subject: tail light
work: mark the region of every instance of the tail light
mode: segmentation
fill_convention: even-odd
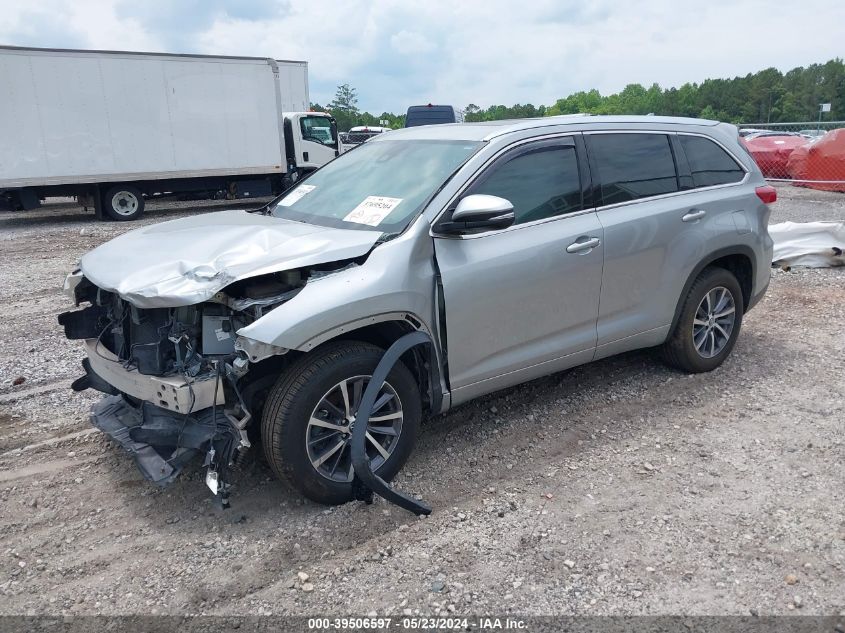
[[[766,204],[771,204],[777,201],[777,190],[773,187],[769,185],[761,186],[755,189],[756,194],[761,201]]]

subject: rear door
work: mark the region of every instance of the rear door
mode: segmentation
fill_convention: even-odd
[[[605,257],[597,332],[598,355],[661,343],[670,326],[683,286],[697,263],[704,257],[712,236],[734,227],[731,213],[739,208],[715,188],[732,181],[737,183],[746,173],[726,154],[727,162],[715,163],[712,155],[701,161],[697,174],[692,173],[683,151],[681,137],[673,133],[647,132],[585,133],[593,179],[599,201],[597,215],[604,229]],[[699,136],[692,137],[697,148],[699,140],[708,143],[724,155],[724,151],[712,141]],[[621,349],[617,341],[627,341]]]
[[[462,194],[484,193],[506,198],[514,205],[516,222],[507,229],[457,237],[437,235],[435,226],[434,244],[443,287],[449,376],[455,402],[593,359],[596,338],[596,323],[602,268],[602,228],[595,213],[586,204],[578,157],[583,148],[580,135],[526,143],[503,154]]]

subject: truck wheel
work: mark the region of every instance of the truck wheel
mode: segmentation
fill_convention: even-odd
[[[672,333],[661,349],[664,360],[669,364],[686,372],[697,373],[710,371],[721,365],[730,353],[739,334],[744,310],[744,300],[738,281],[730,271],[716,267],[710,267],[701,272],[692,285],[684,301],[680,316]]]
[[[310,499],[323,504],[336,505],[353,499],[353,471],[349,441],[362,395],[376,366],[383,354],[383,350],[367,343],[343,341],[328,344],[302,357],[284,372],[271,390],[263,411],[261,434],[265,457],[275,474]],[[401,362],[396,364],[378,394],[369,423],[366,447],[373,471],[386,481],[390,481],[408,458],[415,442],[421,418],[421,400],[417,383],[408,369]]]
[[[103,198],[103,209],[110,218],[120,221],[127,221],[134,220],[140,217],[144,210],[145,205],[143,196],[137,188],[126,185],[118,185],[108,189]]]

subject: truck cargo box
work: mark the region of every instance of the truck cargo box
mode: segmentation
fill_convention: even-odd
[[[282,174],[286,171],[282,112],[308,110],[307,63],[257,58],[0,47],[0,84],[5,88],[0,110],[0,188],[259,174]]]

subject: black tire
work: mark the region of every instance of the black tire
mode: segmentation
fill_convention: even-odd
[[[137,188],[127,185],[117,185],[108,189],[103,196],[102,201],[102,207],[103,211],[109,218],[119,221],[130,221],[138,219],[143,213],[145,206],[143,195]]]
[[[302,357],[283,372],[270,392],[262,414],[261,435],[265,457],[272,470],[282,480],[313,501],[329,505],[342,504],[353,499],[352,483],[334,481],[319,473],[309,458],[306,447],[308,423],[312,413],[325,395],[338,383],[351,377],[371,375],[385,351],[375,346],[360,342],[341,341],[327,344]],[[389,456],[375,471],[384,481],[390,481],[405,463],[413,449],[421,420],[421,400],[418,386],[411,372],[399,361],[386,379],[400,400],[402,412],[401,429]]]
[[[689,373],[699,373],[711,371],[722,364],[733,348],[740,331],[744,310],[744,302],[742,292],[736,277],[728,270],[717,267],[708,267],[702,271],[693,283],[684,299],[679,319],[669,337],[661,349],[661,355],[667,364]],[[699,306],[710,291],[720,287],[724,288],[730,293],[734,306],[734,322],[726,343],[716,354],[709,358],[705,357],[696,349],[693,333],[694,320]]]

